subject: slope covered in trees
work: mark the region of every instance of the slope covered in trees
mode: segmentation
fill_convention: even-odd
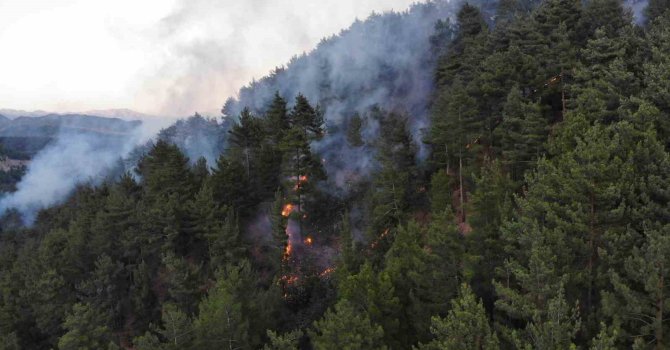
[[[416,110],[389,102],[342,114],[348,119],[337,126],[347,151],[372,155],[370,171],[335,180],[323,148],[332,132],[333,107],[313,90],[294,94],[278,89],[262,104],[240,109],[226,132],[226,145],[214,163],[188,158],[180,149],[181,127],[168,128],[140,159],[132,172],[98,186],[80,186],[66,203],[41,211],[32,227],[21,227],[10,212],[2,220],[0,238],[0,349],[340,349],[663,349],[669,347],[670,237],[670,78],[670,11],[665,1],[651,1],[644,26],[633,24],[632,17],[618,0],[548,0],[539,2],[501,1],[494,23],[476,5],[464,4],[450,23],[439,22],[425,55],[433,61],[431,93],[426,96],[428,123],[420,138],[415,134]],[[332,192],[331,181],[342,181],[344,192]],[[372,122],[380,129],[375,134],[365,133]],[[366,91],[357,91],[352,104],[365,97]]]

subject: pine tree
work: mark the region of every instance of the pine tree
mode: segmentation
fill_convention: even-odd
[[[289,194],[288,199],[295,207],[293,218],[299,222],[301,234],[303,229],[302,223],[306,210],[314,199],[316,188],[315,184],[326,177],[320,160],[312,152],[310,143],[322,137],[324,132],[323,127],[324,122],[322,114],[318,107],[314,109],[303,95],[298,95],[289,116],[291,123],[291,127],[280,143],[280,150],[284,153],[283,175],[285,194]]]
[[[161,200],[170,195],[175,194],[181,200],[188,198],[193,191],[194,187],[194,180],[188,164],[188,158],[184,156],[177,146],[161,139],[160,138],[140,162],[137,168],[138,174],[142,176],[142,184],[145,189],[147,198],[151,200],[157,201]]]
[[[668,9],[670,9],[670,2],[667,0],[650,0],[645,11],[646,19],[648,22],[652,22],[659,17],[663,16],[668,14]]]
[[[585,42],[587,38],[592,37],[596,30],[600,28],[610,37],[616,36],[621,29],[629,25],[632,21],[632,19],[625,9],[622,0],[594,0],[585,4],[579,26],[580,35],[585,36],[579,40]]]
[[[449,225],[443,221],[438,225],[433,225],[430,233],[431,245],[427,250],[422,238],[423,233],[416,223],[411,222],[405,227],[399,227],[395,239],[385,258],[385,270],[389,275],[400,303],[401,320],[400,330],[395,336],[406,347],[414,344],[419,340],[424,341],[429,338],[428,330],[431,316],[435,315],[446,308],[446,301],[456,295],[460,277],[460,256],[457,241],[458,236],[454,226],[449,231]]]
[[[576,347],[573,341],[580,328],[580,320],[578,314],[577,308],[570,308],[566,301],[562,290],[559,290],[557,296],[549,301],[546,311],[536,312],[533,317],[533,321],[527,328],[529,335],[530,342],[526,342],[524,347],[517,343],[518,348],[533,349],[548,349],[552,350],[571,349]]]
[[[265,115],[267,134],[270,135],[275,143],[279,143],[284,136],[285,131],[290,128],[290,119],[288,113],[287,103],[278,92],[275,92],[273,99]]]
[[[365,143],[363,140],[361,135],[363,126],[363,120],[357,112],[349,119],[346,132],[347,140],[350,146],[355,147],[362,147]]]
[[[246,108],[240,113],[239,122],[233,125],[232,129],[229,132],[230,136],[229,143],[233,146],[235,151],[239,151],[241,157],[245,166],[247,181],[251,181],[252,164],[252,160],[257,149],[259,148],[263,138],[263,129],[260,120],[253,116],[248,108]]]
[[[241,214],[247,212],[255,201],[252,194],[256,193],[250,189],[251,183],[246,175],[245,164],[234,157],[231,157],[222,153],[217,162],[216,169],[212,172],[211,185],[215,200],[222,206],[232,207]]]
[[[447,53],[438,59],[436,74],[436,80],[438,88],[446,86],[452,85],[457,77],[464,81],[471,81],[475,74],[477,66],[485,56],[486,49],[485,45],[488,29],[480,10],[476,7],[467,3],[462,6],[457,15],[457,23],[458,31],[455,38],[448,47]]]
[[[340,299],[349,303],[357,310],[367,313],[374,324],[381,325],[384,331],[384,344],[394,348],[398,348],[402,346],[398,341],[400,320],[400,301],[396,294],[390,277],[387,272],[382,272],[378,275],[374,273],[371,265],[366,262],[361,267],[359,273],[348,276],[339,283],[338,292]]]
[[[342,218],[342,222],[340,232],[340,255],[338,267],[338,274],[342,274],[344,275],[357,272],[362,262],[357,247],[358,247],[354,238],[351,225],[351,220],[348,212],[345,212]]]
[[[670,127],[667,122],[668,116],[670,116],[670,83],[670,44],[668,44],[670,37],[670,11],[666,11],[665,15],[657,17],[651,23],[647,35],[647,42],[651,49],[651,54],[649,60],[643,64],[645,90],[644,88],[643,97],[649,100],[661,111],[661,122],[657,123],[658,131],[661,141],[665,143],[666,148],[670,147]]]
[[[452,179],[446,170],[440,170],[433,174],[431,178],[430,196],[431,212],[435,214],[444,213],[451,209],[452,197]]]
[[[168,253],[163,256],[163,264],[165,267],[165,274],[164,278],[170,300],[184,312],[189,315],[195,312],[197,303],[202,292],[201,289],[202,282],[201,271],[201,265],[195,265],[183,258]]]
[[[128,287],[126,284],[127,278],[123,264],[117,261],[113,261],[108,255],[102,255],[95,261],[95,268],[90,277],[76,287],[80,295],[79,299],[84,301],[100,313],[100,316],[104,317],[107,326],[111,329],[116,329],[120,326],[125,298],[125,291]]]
[[[224,213],[225,219],[221,223],[217,225],[211,233],[206,236],[209,245],[210,263],[213,270],[220,268],[228,264],[234,263],[240,260],[245,254],[245,249],[240,238],[240,234],[239,219],[230,208]]]
[[[618,110],[625,98],[637,92],[640,84],[634,74],[624,65],[622,57],[626,54],[626,44],[621,38],[609,38],[604,29],[600,28],[595,31],[594,38],[588,41],[586,47],[581,50],[582,61],[575,72],[575,83],[571,89],[575,97],[574,102],[576,111],[586,116],[592,121],[610,123],[620,119],[620,114]]]
[[[590,350],[613,350],[617,349],[616,345],[616,341],[619,335],[619,330],[615,327],[608,327],[603,323],[601,323],[601,330],[599,334],[592,340]]]
[[[66,333],[58,340],[58,348],[65,350],[82,350],[107,349],[112,339],[111,331],[106,327],[104,319],[97,310],[88,304],[75,304],[71,313],[65,319],[64,326]]]
[[[299,343],[304,333],[300,330],[297,330],[280,335],[275,332],[268,330],[267,333],[269,339],[270,339],[269,343],[264,346],[262,350],[298,350]]]
[[[525,170],[532,166],[532,162],[543,154],[548,133],[548,123],[541,111],[541,107],[535,103],[530,103],[524,100],[520,89],[515,86],[510,90],[503,108],[503,121],[496,131],[500,135],[502,155],[514,181],[521,181]]]
[[[628,339],[641,338],[645,344],[654,344],[654,349],[664,349],[667,343],[666,337],[670,328],[667,321],[667,317],[670,312],[670,307],[667,303],[667,296],[670,291],[667,278],[670,274],[670,228],[667,224],[661,227],[650,227],[645,233],[646,242],[641,248],[634,248],[624,265],[625,270],[620,274],[612,270],[610,279],[614,288],[612,292],[606,291],[605,298],[606,312],[614,317],[617,323],[622,324]]]
[[[471,205],[473,213],[470,220],[472,231],[466,235],[465,239],[467,247],[467,257],[465,262],[466,274],[471,280],[472,287],[478,296],[482,297],[487,307],[491,307],[494,299],[494,290],[492,284],[496,269],[504,264],[505,254],[503,250],[504,240],[501,234],[501,226],[503,222],[511,217],[513,207],[512,200],[512,194],[514,187],[509,177],[505,174],[499,161],[489,161],[484,164],[481,171],[481,176],[477,177],[475,183],[476,189],[471,200]]]
[[[327,311],[322,320],[316,321],[314,325],[314,331],[309,332],[314,349],[320,350],[351,349],[386,349],[382,341],[384,334],[384,330],[379,325],[375,325],[366,314],[356,311],[350,304],[345,301],[340,301],[335,305],[334,309]]]
[[[445,318],[435,316],[432,319],[431,332],[434,338],[432,341],[426,344],[423,344],[418,348],[427,350],[436,349],[490,350],[499,349],[498,338],[491,328],[485,311],[482,302],[478,301],[467,284],[461,284],[458,298],[451,299],[451,309]]]
[[[203,186],[204,183],[210,175],[210,171],[209,166],[205,157],[199,157],[196,161],[191,168],[193,175],[195,184],[195,188],[199,188]]]
[[[372,259],[376,264],[380,263],[391,242],[391,238],[396,227],[405,221],[407,212],[414,195],[418,173],[415,162],[416,149],[411,136],[407,129],[407,121],[405,117],[391,112],[383,121],[381,134],[378,142],[378,153],[377,157],[381,168],[374,174],[368,197],[370,205],[370,223],[367,233],[374,255]],[[376,111],[383,116],[383,111]]]
[[[244,312],[244,307],[239,292],[244,278],[241,274],[244,270],[236,267],[228,266],[219,278],[216,284],[200,304],[198,317],[194,321],[195,348],[206,348],[239,349],[249,347],[249,320]]]

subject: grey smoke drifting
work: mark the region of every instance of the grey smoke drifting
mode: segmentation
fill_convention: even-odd
[[[149,122],[137,127],[129,133],[122,135],[103,136],[84,132],[61,131],[53,142],[37,154],[29,165],[27,173],[17,186],[17,191],[0,198],[0,214],[11,208],[17,209],[23,216],[24,222],[29,224],[33,222],[38,211],[49,206],[59,203],[65,199],[79,183],[98,183],[102,181],[111,169],[118,165],[119,160],[127,156],[135,147],[148,140],[151,135],[155,135],[159,124]]]
[[[322,156],[327,170],[336,187],[342,189],[351,174],[366,175],[372,168],[374,154],[367,149],[354,149],[347,144],[344,132],[346,121],[357,111],[364,117],[373,106],[407,113],[412,134],[417,145],[422,146],[422,131],[427,125],[427,111],[432,92],[434,68],[435,64],[430,41],[436,22],[454,16],[460,2],[436,1],[413,5],[407,12],[398,13],[374,14],[365,21],[358,21],[335,37],[323,40],[311,53],[292,59],[285,68],[280,68],[268,76],[241,89],[236,100],[230,100],[224,113],[231,116],[237,115],[246,106],[262,114],[276,90],[291,103],[297,94],[302,93],[313,103],[319,103],[325,110],[326,125],[331,132],[321,141],[313,145],[316,152]],[[377,136],[378,126],[374,120],[366,118],[366,126],[363,131],[364,140],[371,143]],[[425,155],[425,148],[421,147],[421,156]]]
[[[170,13],[158,22],[151,32],[139,34],[150,42],[159,44],[156,65],[145,71],[139,86],[140,99],[145,102],[151,101],[153,109],[160,108],[155,113],[163,115],[188,115],[196,111],[208,114],[218,111],[226,97],[232,95],[245,83],[261,75],[278,63],[287,61],[292,55],[312,48],[321,38],[349,25],[358,16],[366,16],[374,10],[405,9],[414,0],[323,0],[316,2],[309,0],[249,0],[243,1],[209,0],[178,0]]]

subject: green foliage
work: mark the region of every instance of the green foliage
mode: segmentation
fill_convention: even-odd
[[[195,343],[198,348],[227,347],[232,349],[249,347],[249,320],[244,313],[242,301],[239,296],[239,290],[244,277],[240,275],[244,271],[236,267],[228,267],[217,283],[209,292],[200,305],[198,317],[194,321],[193,327],[195,336]]]
[[[108,347],[112,338],[111,332],[105,325],[105,317],[101,314],[89,304],[75,304],[72,310],[72,313],[67,316],[63,325],[66,332],[58,341],[58,348],[65,350],[85,350],[104,349]]]
[[[434,339],[426,344],[422,344],[418,349],[435,349],[490,350],[499,349],[499,345],[497,337],[490,327],[482,302],[477,299],[467,284],[463,284],[460,288],[458,297],[451,300],[451,309],[445,318],[439,317],[433,317],[430,329]]]
[[[0,349],[117,349],[131,346],[137,350],[225,348],[406,349],[565,349],[666,348],[668,343],[668,268],[670,200],[670,16],[666,0],[650,0],[645,28],[636,26],[619,0],[504,0],[499,3],[493,28],[488,27],[490,8],[463,4],[453,24],[446,19],[437,23],[430,44],[434,58],[420,64],[435,64],[434,95],[428,96],[430,124],[423,130],[409,130],[416,115],[403,114],[403,100],[383,102],[394,109],[342,110],[343,119],[330,121],[326,135],[323,110],[299,94],[291,105],[278,93],[233,116],[230,102],[224,107],[227,147],[210,169],[204,158],[191,162],[166,136],[140,150],[135,179],[129,172],[96,185],[80,185],[65,202],[40,211],[33,227],[21,227],[14,211],[0,218]],[[325,156],[330,171],[346,160],[321,153],[332,137],[348,151],[361,152],[372,161],[369,174],[346,169],[325,174]],[[334,97],[347,104],[348,96],[304,92],[327,104]],[[380,75],[395,78],[394,67],[386,67]],[[308,231],[314,242],[299,242]],[[345,180],[348,189],[330,187]],[[376,131],[378,139],[364,139]]]
[[[299,349],[299,344],[300,340],[303,335],[303,332],[299,330],[294,331],[280,335],[272,331],[268,330],[267,334],[269,339],[270,339],[270,343],[265,345],[263,349],[266,350],[295,350]]]
[[[315,322],[314,326],[314,330],[309,332],[314,349],[321,350],[349,349],[353,350],[372,349],[386,349],[382,342],[384,331],[381,326],[373,324],[365,313],[358,312],[347,301],[341,301],[335,305],[334,309],[327,311],[323,319]]]
[[[349,119],[347,131],[346,137],[347,135],[347,141],[351,147],[362,147],[365,143],[362,138],[361,134],[363,126],[363,120],[359,114],[355,114]]]

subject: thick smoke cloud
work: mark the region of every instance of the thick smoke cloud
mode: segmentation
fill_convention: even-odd
[[[427,125],[427,109],[432,92],[434,63],[430,39],[438,20],[453,17],[457,8],[457,2],[437,1],[413,6],[408,12],[373,15],[365,21],[357,21],[348,29],[341,32],[339,36],[324,40],[310,54],[294,58],[285,68],[279,69],[269,76],[240,89],[238,99],[229,103],[225,112],[234,116],[247,106],[262,114],[276,90],[290,101],[300,92],[314,103],[319,103],[324,108],[327,127],[331,132],[321,141],[313,145],[316,152],[322,155],[330,177],[338,188],[342,190],[351,174],[364,175],[373,168],[372,152],[364,149],[354,149],[347,144],[344,130],[348,119],[354,112],[360,112],[364,116],[373,106],[408,113],[409,125],[417,145],[422,146],[422,131]],[[378,121],[365,117],[365,124],[363,135],[366,141],[371,142],[377,137]],[[421,147],[420,157],[425,155],[425,148]]]
[[[136,147],[147,140],[158,131],[160,125],[158,121],[145,123],[125,135],[106,136],[82,132],[62,131],[52,143],[38,153],[29,165],[27,173],[17,186],[17,191],[7,195],[0,199],[0,214],[11,208],[17,209],[23,216],[24,221],[29,224],[33,221],[37,212],[41,209],[62,202],[79,183],[100,183],[110,171],[119,165],[119,161],[126,156]]]
[[[155,114],[187,116],[195,111],[207,114],[217,113],[224,100],[253,78],[260,76],[279,63],[287,61],[292,55],[312,48],[321,38],[349,25],[358,16],[366,16],[374,10],[406,9],[414,0],[325,0],[321,1],[299,0],[251,0],[243,1],[199,0],[180,0],[170,14],[161,20],[149,37],[150,42],[161,43],[161,60],[157,67],[143,76],[141,99],[161,107]]]

